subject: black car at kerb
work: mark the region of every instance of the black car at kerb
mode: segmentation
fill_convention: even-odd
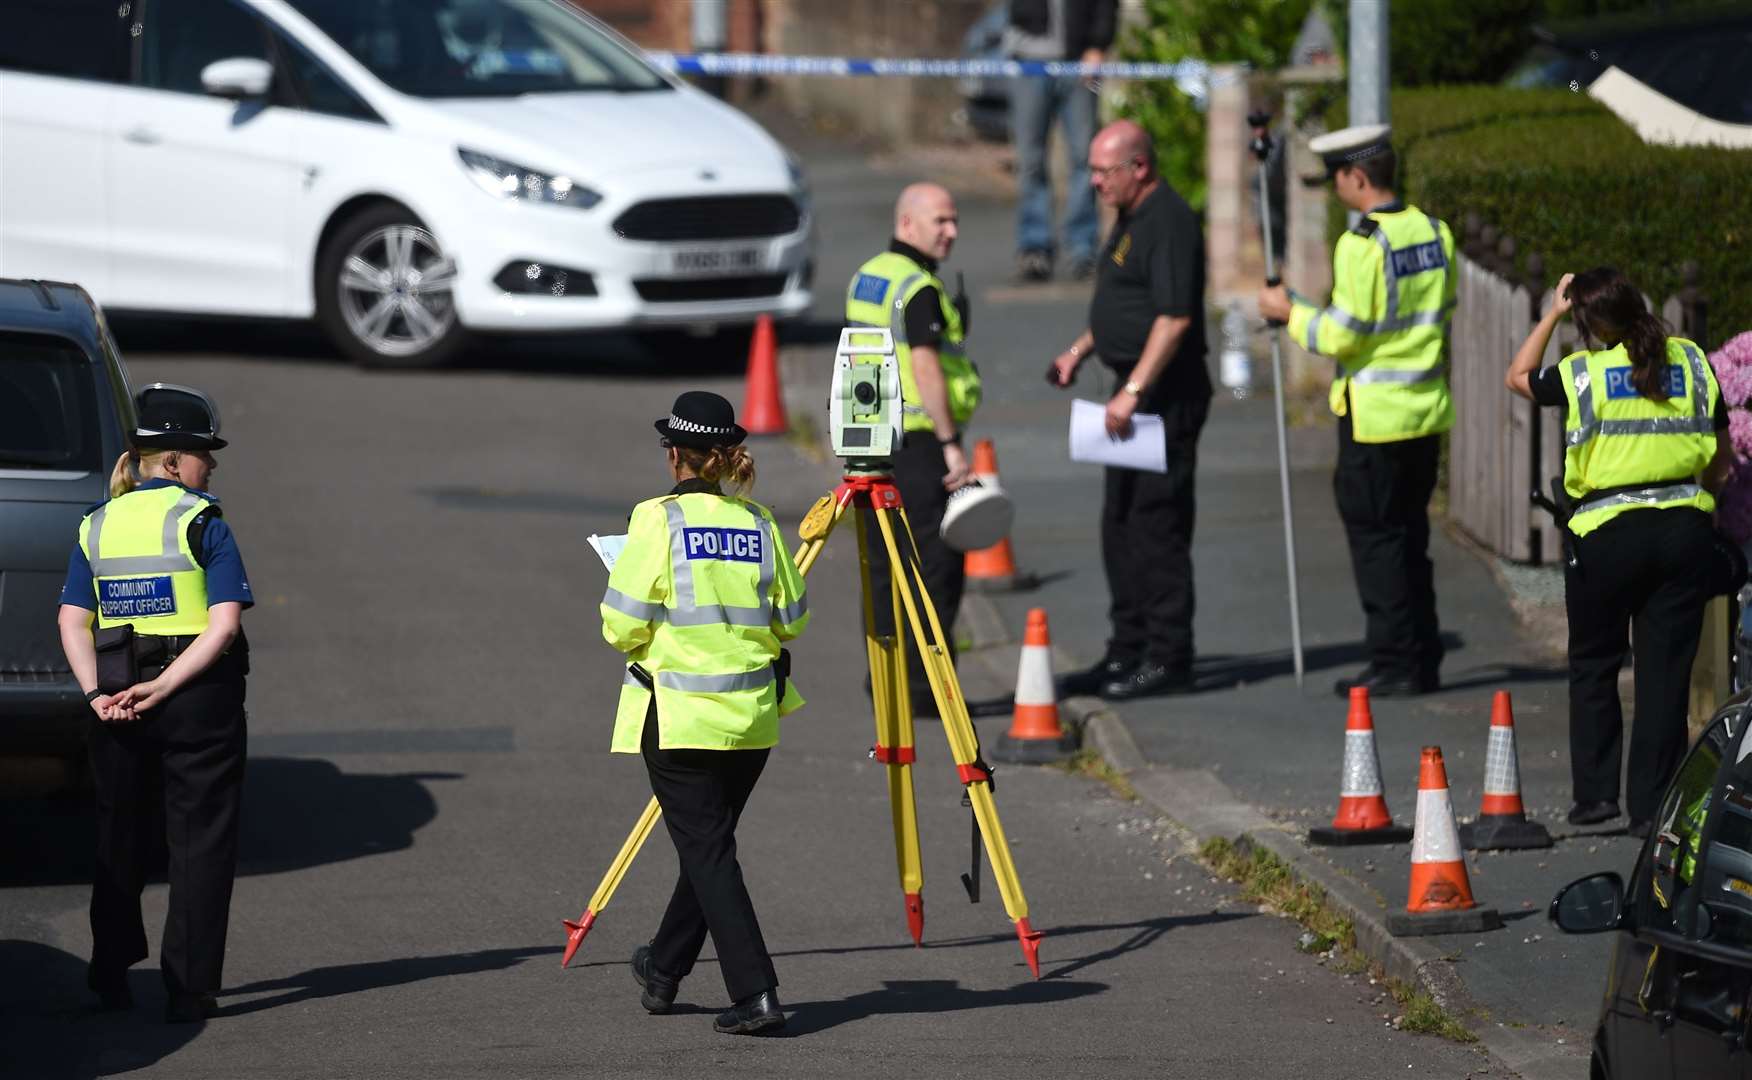
[[[1596,1080],[1752,1078],[1752,1052],[1748,1048],[1748,1009],[1752,1004],[1752,738],[1747,737],[1752,695],[1741,693],[1721,708],[1693,747],[1668,792],[1634,867],[1628,891],[1617,873],[1601,873],[1569,884],[1552,899],[1549,916],[1561,929],[1573,933],[1616,932],[1601,1018],[1594,1038],[1591,1075]]]
[[[31,786],[53,781],[55,773],[17,767],[19,757],[80,761],[87,706],[66,663],[55,626],[60,590],[81,517],[88,507],[107,498],[109,474],[136,422],[125,368],[99,308],[81,287],[62,283],[0,278],[0,756],[15,760],[0,776],[36,778]],[[64,782],[78,776],[71,768],[58,770]]]

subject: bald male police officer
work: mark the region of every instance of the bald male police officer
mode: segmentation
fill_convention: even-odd
[[[1340,200],[1364,216],[1337,241],[1331,302],[1323,308],[1279,285],[1261,290],[1258,307],[1265,318],[1287,323],[1292,338],[1310,351],[1339,361],[1329,401],[1338,419],[1339,454],[1334,483],[1338,511],[1344,522],[1365,617],[1369,664],[1356,678],[1340,679],[1335,689],[1341,696],[1362,685],[1376,695],[1422,694],[1438,689],[1442,652],[1428,549],[1428,504],[1436,479],[1440,434],[1453,426],[1454,410],[1448,382],[1448,330],[1457,291],[1453,238],[1446,224],[1401,201],[1394,193],[1396,162],[1387,125],[1350,127],[1312,139],[1309,147],[1322,158],[1326,172],[1305,182],[1331,182]]]

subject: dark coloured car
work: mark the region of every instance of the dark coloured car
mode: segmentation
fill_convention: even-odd
[[[110,472],[134,426],[134,411],[125,368],[99,308],[81,287],[62,283],[0,278],[0,759],[0,780],[37,787],[76,778],[87,706],[65,661],[55,625],[60,589],[83,512],[107,497]]]
[[[1550,916],[1561,929],[1573,933],[1616,932],[1602,1012],[1592,1047],[1593,1080],[1708,1080],[1752,1076],[1752,1051],[1748,1051],[1748,1008],[1752,1003],[1752,742],[1747,732],[1752,695],[1742,693],[1722,707],[1691,750],[1663,801],[1631,874],[1628,890],[1617,873],[1599,873],[1566,886],[1551,901]]]

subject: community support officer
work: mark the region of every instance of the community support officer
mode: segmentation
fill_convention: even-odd
[[[1261,291],[1258,305],[1264,318],[1287,323],[1291,337],[1312,352],[1338,360],[1340,368],[1331,388],[1330,406],[1338,418],[1339,451],[1334,483],[1337,508],[1345,526],[1357,586],[1365,616],[1368,664],[1357,677],[1340,679],[1334,689],[1342,697],[1357,685],[1377,696],[1422,694],[1437,690],[1443,654],[1430,559],[1428,504],[1436,482],[1441,433],[1451,428],[1455,416],[1447,378],[1448,329],[1457,290],[1452,233],[1444,223],[1399,200],[1394,192],[1396,164],[1388,126],[1351,127],[1312,139],[1309,147],[1322,157],[1327,172],[1306,182],[1331,181],[1341,202],[1364,216],[1337,241],[1331,301],[1324,309],[1278,285]]]
[[[728,400],[695,390],[678,396],[669,417],[655,421],[675,486],[668,495],[640,503],[632,513],[625,548],[613,568],[601,606],[604,638],[630,660],[617,711],[612,751],[642,754],[680,863],[680,875],[653,940],[635,951],[632,964],[648,1012],[667,1013],[710,932],[732,1006],[714,1021],[718,1032],[751,1033],[783,1026],[777,978],[736,857],[735,826],[779,736],[779,718],[803,704],[788,678],[788,654],[779,645],[800,635],[809,621],[803,580],[768,510],[743,495],[754,483],[755,468]]]
[[[1101,130],[1090,149],[1092,183],[1118,216],[1098,264],[1088,327],[1049,367],[1046,378],[1057,387],[1069,387],[1082,363],[1094,352],[1120,383],[1107,406],[1107,431],[1117,436],[1129,431],[1133,413],[1160,414],[1166,431],[1166,473],[1107,467],[1101,526],[1102,556],[1109,587],[1112,631],[1104,657],[1088,670],[1066,677],[1064,690],[1121,700],[1192,689],[1194,590],[1191,550],[1196,506],[1197,441],[1207,418],[1212,390],[1206,363],[1204,240],[1198,219],[1183,198],[1158,177],[1151,139],[1139,125],[1121,120]]]
[[[138,393],[133,447],[114,465],[110,500],[93,508],[81,523],[62,594],[58,622],[65,656],[93,711],[88,738],[96,786],[98,847],[90,914],[93,944],[87,982],[108,1010],[132,1006],[127,968],[149,955],[140,905],[149,856],[156,844],[149,827],[160,818],[149,801],[161,784],[170,894],[160,956],[168,1022],[195,1022],[214,1015],[221,980],[236,863],[246,741],[244,708],[248,653],[240,615],[254,603],[238,547],[208,488],[222,440],[217,409],[200,391],[155,382]]]
[[[1679,766],[1685,747],[1689,679],[1717,561],[1711,517],[1714,497],[1733,469],[1727,414],[1715,376],[1697,343],[1668,335],[1635,286],[1615,269],[1600,268],[1560,279],[1551,307],[1518,350],[1505,379],[1512,392],[1566,412],[1564,488],[1572,506],[1568,525],[1577,558],[1565,575],[1569,637],[1570,739],[1574,802],[1567,819],[1575,825],[1595,824],[1618,816],[1623,721],[1617,681],[1634,624],[1635,703],[1626,797],[1632,835],[1646,836],[1663,791]],[[1554,328],[1570,312],[1588,348],[1540,371],[1541,359]]]
[[[892,460],[893,473],[917,546],[926,589],[944,627],[955,624],[965,588],[965,556],[942,539],[940,528],[950,494],[972,479],[961,436],[982,398],[981,378],[966,349],[968,313],[965,297],[952,298],[937,273],[958,237],[958,215],[950,192],[935,183],[915,183],[904,189],[896,203],[894,236],[887,250],[859,266],[848,288],[845,319],[853,325],[887,327],[892,331],[903,394],[902,443]],[[909,644],[907,651],[909,692],[913,716],[934,716],[937,712],[920,656]],[[873,596],[882,597],[890,593],[890,567],[885,547],[873,544],[869,553]],[[877,634],[895,634],[890,604],[875,604]]]

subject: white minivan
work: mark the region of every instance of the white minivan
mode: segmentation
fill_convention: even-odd
[[[809,308],[812,264],[810,197],[798,162],[747,116],[658,70],[608,28],[561,0],[0,0],[0,275],[80,283],[108,310],[317,319],[341,350],[363,364],[413,366],[440,362],[459,348],[465,332],[752,323],[758,315],[793,316]]]

